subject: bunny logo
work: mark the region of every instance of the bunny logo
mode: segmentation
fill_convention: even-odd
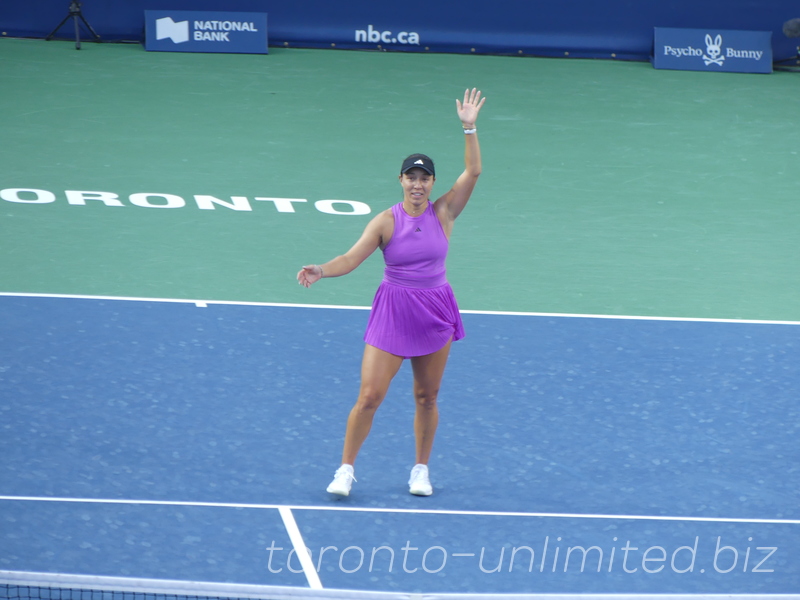
[[[722,44],[722,35],[717,35],[713,40],[710,34],[706,34],[705,38],[706,46],[706,53],[703,57],[706,67],[713,63],[719,66],[723,66],[725,58],[722,54],[721,46]]]

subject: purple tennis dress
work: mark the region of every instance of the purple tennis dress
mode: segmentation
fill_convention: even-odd
[[[365,342],[389,353],[408,358],[430,354],[442,348],[451,338],[455,341],[464,337],[464,329],[454,294],[446,278],[445,262],[449,243],[431,202],[420,216],[412,217],[403,210],[401,202],[393,206],[394,228],[392,237],[383,250],[386,265],[383,279],[376,293],[364,338]]]

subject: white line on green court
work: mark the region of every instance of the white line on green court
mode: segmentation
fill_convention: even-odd
[[[203,308],[214,305],[324,309],[359,310],[370,310],[370,306],[330,305],[237,301],[157,298],[83,295],[31,293],[0,292],[0,297],[20,297],[89,300],[193,304],[198,307]],[[780,325],[800,325],[800,321],[708,318],[622,315],[583,314],[579,313],[549,313],[506,311],[460,310],[461,314],[544,317],[555,318],[578,318],[655,321],[690,322]]]

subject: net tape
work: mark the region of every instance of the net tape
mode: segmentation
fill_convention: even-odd
[[[545,600],[800,600],[800,594],[562,594],[555,593],[523,594],[404,593],[349,590],[300,588],[295,587],[172,580],[11,571],[0,570],[0,598],[26,600],[292,600]]]

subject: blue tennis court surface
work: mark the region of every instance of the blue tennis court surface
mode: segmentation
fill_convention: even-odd
[[[3,343],[0,349],[0,516],[0,570],[33,571],[401,592],[787,594],[800,590],[799,497],[796,394],[800,363],[797,324],[465,313],[466,338],[454,345],[440,398],[441,423],[430,468],[436,493],[428,499],[408,495],[406,482],[413,455],[411,380],[408,365],[399,373],[356,466],[358,480],[349,499],[333,500],[323,491],[339,461],[345,421],[357,391],[366,310],[331,308],[77,298],[1,296]],[[295,550],[304,544],[312,554],[302,565]]]

